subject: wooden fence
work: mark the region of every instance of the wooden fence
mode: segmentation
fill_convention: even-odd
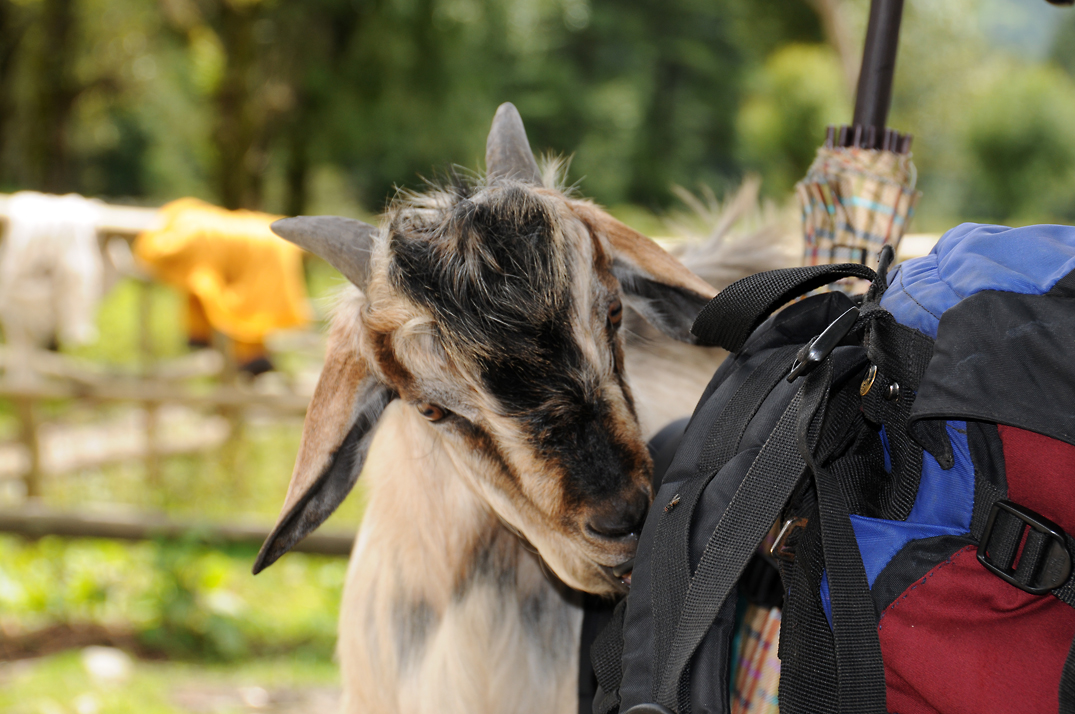
[[[228,524],[177,521],[169,519],[159,514],[122,512],[98,513],[53,510],[37,504],[28,504],[18,509],[0,509],[0,531],[32,538],[49,536],[101,538],[134,541],[151,540],[179,540],[219,546],[226,545],[241,545],[259,548],[269,534],[269,529],[259,525],[249,524]],[[310,534],[293,547],[294,551],[339,556],[349,556],[356,534],[319,530]]]
[[[235,428],[249,411],[282,415],[304,415],[309,397],[294,393],[265,394],[257,392],[237,378],[235,367],[219,350],[203,350],[181,358],[165,361],[156,360],[151,341],[152,281],[133,264],[127,251],[127,264],[112,262],[122,275],[139,282],[137,313],[139,358],[137,366],[125,370],[101,365],[44,350],[21,353],[0,344],[0,398],[12,402],[19,423],[18,440],[27,457],[21,475],[28,501],[17,509],[0,509],[0,531],[34,537],[49,535],[134,540],[159,539],[192,539],[208,543],[260,545],[268,534],[267,528],[251,525],[230,525],[172,521],[155,514],[110,513],[106,514],[50,510],[41,505],[43,468],[40,405],[45,400],[75,400],[92,403],[130,402],[144,409],[144,458],[149,483],[156,482],[162,454],[169,452],[158,435],[158,414],[164,405],[177,405],[214,412],[229,419],[233,436],[242,430]],[[104,249],[107,240],[119,237],[129,241],[138,233],[154,226],[159,216],[156,209],[103,205],[97,233]],[[304,540],[295,550],[333,555],[348,555],[355,534],[317,532]],[[6,221],[8,196],[0,194],[0,223]]]

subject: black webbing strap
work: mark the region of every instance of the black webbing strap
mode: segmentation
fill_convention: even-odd
[[[767,271],[746,277],[726,287],[701,310],[691,329],[700,344],[721,347],[732,352],[738,352],[752,332],[775,310],[796,297],[846,277],[874,280],[876,275],[872,269],[860,264],[848,263],[835,265],[823,265]]]
[[[1063,668],[1059,689],[1059,714],[1075,714],[1075,642],[1073,642]]]
[[[1075,575],[1068,578],[1063,585],[1049,592],[1056,597],[1075,609]],[[1069,554],[1075,555],[1075,538],[1068,534],[1065,534],[1065,540]],[[1075,570],[1075,562],[1073,562],[1073,570]]]
[[[1059,714],[1075,714],[1075,641],[1073,641],[1063,669],[1059,689]],[[1072,576],[1060,587],[1050,592],[1062,601],[1075,608],[1075,576]],[[1066,535],[1066,541],[1069,553],[1075,554],[1075,540],[1070,535]]]
[[[996,502],[1005,498],[1007,494],[976,473],[975,482],[975,491],[970,530],[971,537],[976,541],[980,541],[984,533],[987,522],[993,506]]]
[[[878,493],[874,496],[876,511],[870,515],[892,520],[906,520],[917,497],[922,468],[922,446],[909,436],[906,427],[921,377],[932,357],[933,341],[917,331],[896,322],[890,313],[871,304],[862,306],[861,313],[869,322],[864,339],[870,362],[878,368],[873,385],[861,399],[861,407],[865,416],[874,424],[885,424],[891,462],[891,477],[878,484]],[[899,399],[888,399],[890,389],[899,389]],[[947,439],[943,427],[942,438]]]
[[[820,521],[815,500],[794,513],[809,520],[794,545],[795,558],[794,562],[782,562],[782,577],[787,588],[781,624],[778,655],[781,661],[779,688],[779,705],[782,714],[812,714],[838,711],[835,656],[832,632],[821,606],[818,593],[823,571],[821,552]]]
[[[652,565],[652,586],[651,604],[654,626],[653,635],[652,672],[660,673],[666,661],[688,589],[691,575],[690,540],[691,522],[696,505],[705,488],[724,465],[738,452],[743,433],[773,389],[787,374],[798,348],[794,345],[777,349],[747,377],[733,395],[710,427],[697,466],[697,476],[684,484],[677,494],[678,503],[660,514],[650,561]]]
[[[667,660],[657,683],[657,702],[673,711],[678,711],[681,676],[698,646],[705,636],[750,557],[780,512],[805,470],[805,464],[794,442],[804,397],[801,389],[792,400],[755,459],[708,542],[688,589]]]
[[[627,599],[623,598],[614,608],[610,622],[595,638],[590,648],[590,658],[598,684],[592,707],[593,714],[607,714],[618,709],[620,702],[619,685],[622,678],[622,659],[624,646],[623,629]]]
[[[835,650],[839,712],[850,714],[886,714],[886,688],[875,612],[864,568],[850,520],[847,505],[839,484],[840,469],[862,469],[858,457],[847,457],[826,467],[816,463],[809,433],[812,419],[802,419],[798,426],[798,444],[802,457],[813,473],[818,500],[822,547],[829,585]],[[818,370],[808,376],[803,392],[816,400],[816,395],[826,395],[833,376],[832,360],[828,359]]]

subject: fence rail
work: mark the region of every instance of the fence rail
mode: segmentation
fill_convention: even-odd
[[[134,541],[157,540],[191,540],[213,545],[244,545],[259,547],[271,532],[267,527],[251,524],[219,524],[175,521],[154,513],[103,513],[99,514],[49,509],[39,505],[28,505],[16,510],[0,508],[0,531],[32,538],[49,536],[101,538]],[[300,541],[292,550],[301,552],[337,556],[348,556],[354,543],[355,533],[316,531]]]
[[[47,383],[27,385],[0,382],[0,397],[16,400],[75,399],[183,404],[189,406],[242,408],[255,407],[270,409],[274,411],[304,414],[309,404],[308,397],[292,394],[262,394],[228,386],[218,386],[209,391],[201,392],[152,380],[117,380],[93,384]]]

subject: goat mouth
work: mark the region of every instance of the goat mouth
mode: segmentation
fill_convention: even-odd
[[[625,586],[630,587],[634,562],[634,558],[631,558],[615,566],[608,568],[609,574]]]

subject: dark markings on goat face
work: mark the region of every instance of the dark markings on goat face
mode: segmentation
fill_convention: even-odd
[[[437,622],[437,615],[429,603],[424,600],[413,602],[398,602],[394,605],[392,615],[396,622],[395,631],[396,635],[397,661],[402,672],[422,661],[427,642]]]
[[[542,449],[544,457],[559,463],[564,474],[563,489],[567,505],[576,507],[597,501],[603,501],[613,495],[622,493],[632,476],[648,476],[653,464],[641,440],[631,440],[620,435],[621,427],[606,401],[596,399],[576,406],[573,415],[568,418],[542,418]]]
[[[392,345],[392,333],[376,332],[370,330],[369,334],[375,357],[380,368],[385,377],[397,391],[404,395],[409,396],[414,382],[414,377],[400,362],[397,358]]]
[[[499,448],[487,431],[467,419],[453,415],[450,424],[462,438],[464,442],[472,451],[483,454],[486,458],[495,463],[501,474],[514,484],[519,484],[519,476],[507,461]]]
[[[622,436],[609,405],[594,382],[572,330],[572,266],[578,261],[562,240],[556,240],[557,220],[540,196],[523,187],[508,184],[470,196],[456,191],[454,203],[439,213],[400,210],[391,223],[392,280],[413,300],[433,312],[448,350],[479,368],[484,387],[529,434],[531,443],[545,459],[561,466],[565,516],[590,502],[621,492],[627,479],[649,466],[644,446]],[[608,293],[617,291],[604,252],[597,250],[593,266]],[[622,351],[610,333],[617,372],[622,370]]]

